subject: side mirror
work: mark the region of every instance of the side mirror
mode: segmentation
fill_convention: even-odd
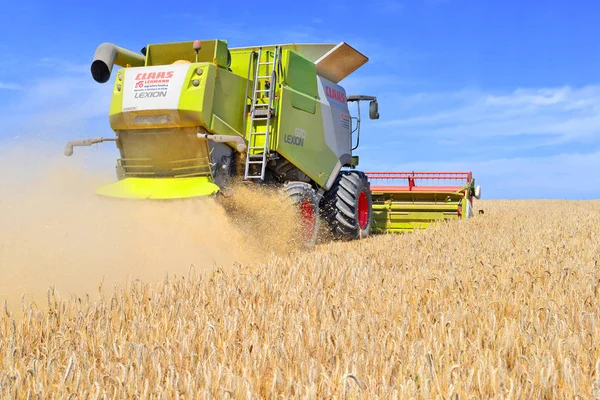
[[[378,105],[377,100],[374,100],[370,102],[369,107],[369,115],[370,119],[379,119]]]

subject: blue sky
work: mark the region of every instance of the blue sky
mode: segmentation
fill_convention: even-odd
[[[249,2],[230,1],[221,9],[218,2],[137,1],[94,3],[93,8],[80,1],[12,1],[0,9],[0,121],[0,147],[10,148],[31,139],[42,142],[48,151],[61,155],[66,140],[96,136],[112,136],[106,115],[110,98],[110,84],[96,84],[88,70],[96,46],[106,41],[137,51],[149,43],[214,38],[226,39],[232,47],[266,43],[347,42],[369,57],[369,63],[342,82],[348,93],[376,95],[380,103],[380,121],[364,121],[359,153],[363,170],[472,170],[485,198],[600,198],[600,54],[598,48],[600,3],[592,1],[512,1],[424,0],[353,2],[295,2],[284,7],[274,20],[269,20],[268,8],[252,8]],[[91,151],[91,163],[112,173],[116,152],[111,142]]]

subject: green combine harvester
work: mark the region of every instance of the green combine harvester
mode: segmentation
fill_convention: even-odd
[[[91,66],[92,77],[101,84],[110,81],[114,65],[124,67],[116,71],[109,114],[110,125],[116,136],[72,141],[67,144],[65,155],[72,155],[74,146],[86,146],[106,141],[114,141],[120,153],[117,163],[117,181],[97,190],[98,195],[128,199],[179,199],[215,195],[235,181],[241,180],[280,187],[298,207],[302,217],[305,238],[309,243],[315,240],[320,219],[325,220],[335,238],[362,239],[372,232],[396,232],[424,228],[433,221],[471,217],[473,197],[480,198],[471,173],[363,172],[357,170],[358,156],[354,155],[360,136],[360,102],[369,102],[369,118],[379,119],[377,97],[358,95],[348,96],[339,82],[366,63],[368,58],[344,42],[337,44],[292,44],[231,48],[222,40],[192,41],[149,45],[137,53],[104,42],[97,48]],[[348,103],[357,103],[357,116],[351,116]],[[372,187],[371,182],[383,183]]]

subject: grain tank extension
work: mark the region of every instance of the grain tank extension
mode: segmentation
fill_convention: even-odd
[[[234,181],[242,180],[277,186],[286,192],[302,212],[304,234],[308,241],[314,241],[320,219],[324,220],[336,238],[363,238],[373,231],[397,231],[423,227],[433,220],[466,217],[476,191],[473,179],[469,180],[451,195],[445,187],[441,195],[422,194],[402,195],[403,189],[397,184],[393,190],[372,190],[370,179],[381,179],[376,173],[366,174],[357,170],[358,158],[354,153],[360,132],[360,103],[357,116],[352,117],[348,106],[352,103],[369,102],[369,118],[379,119],[377,97],[360,95],[348,96],[339,82],[366,63],[369,59],[345,42],[337,44],[292,44],[231,48],[222,39],[184,42],[149,44],[139,54],[105,42],[97,48],[91,66],[92,77],[101,84],[113,79],[109,121],[115,136],[72,141],[67,144],[64,154],[71,156],[74,146],[87,146],[105,141],[114,141],[119,151],[116,181],[97,190],[98,195],[129,199],[176,199],[214,195]],[[400,229],[397,217],[398,213],[419,213],[424,217],[403,226],[409,229]]]

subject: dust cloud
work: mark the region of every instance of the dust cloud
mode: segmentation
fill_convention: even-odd
[[[6,300],[11,309],[20,308],[22,299],[28,304],[34,302],[43,309],[48,288],[53,286],[57,294],[64,298],[71,295],[97,297],[101,291],[104,295],[116,284],[122,285],[133,279],[154,283],[174,274],[187,275],[192,267],[196,272],[209,271],[215,268],[227,270],[238,264],[247,264],[264,260],[273,252],[285,253],[300,249],[297,239],[297,215],[285,200],[271,190],[259,190],[236,186],[232,196],[223,201],[218,198],[204,198],[170,201],[144,201],[103,198],[94,194],[98,187],[116,180],[114,170],[91,170],[83,164],[83,150],[71,157],[57,156],[32,156],[32,150],[0,150],[0,170],[5,171],[0,207],[0,304]]]

